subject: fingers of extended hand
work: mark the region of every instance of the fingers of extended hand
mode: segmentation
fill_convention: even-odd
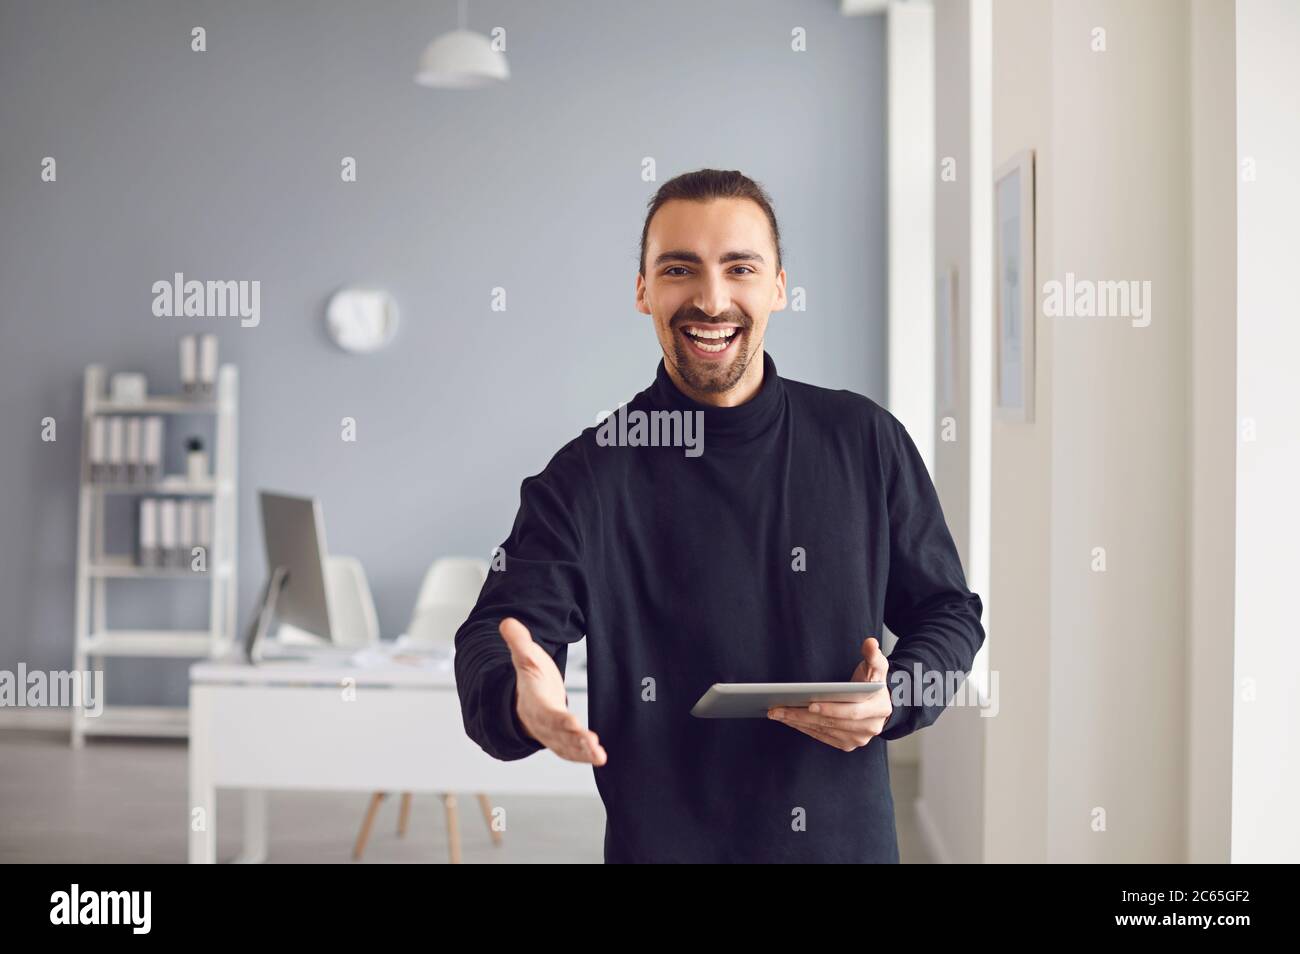
[[[606,754],[596,734],[585,728],[574,714],[568,711],[559,711],[544,717],[542,731],[544,744],[559,755],[569,760],[604,765]]]

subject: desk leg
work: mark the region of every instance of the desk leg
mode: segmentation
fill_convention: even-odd
[[[243,847],[241,853],[233,862],[244,864],[258,864],[265,863],[267,856],[268,835],[267,816],[267,793],[263,790],[249,789],[244,791],[244,810]]]
[[[212,775],[211,720],[209,701],[203,687],[191,686],[190,703],[189,753],[188,857],[189,863],[213,864],[216,859],[216,793]]]

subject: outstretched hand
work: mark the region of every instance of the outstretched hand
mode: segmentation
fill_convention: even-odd
[[[607,756],[595,733],[585,728],[574,714],[568,710],[563,677],[550,654],[533,640],[529,631],[518,619],[511,617],[500,622],[499,631],[509,648],[516,673],[516,711],[522,724],[530,736],[561,757],[571,761],[602,765],[606,764]]]

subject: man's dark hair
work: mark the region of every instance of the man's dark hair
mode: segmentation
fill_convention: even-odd
[[[736,170],[726,171],[711,169],[701,169],[674,177],[663,184],[650,200],[643,228],[640,249],[640,272],[644,277],[646,261],[646,247],[649,225],[654,215],[665,202],[672,200],[706,201],[723,198],[738,198],[749,199],[757,203],[768,218],[774,247],[777,254],[776,271],[781,270],[783,257],[778,226],[769,196],[759,184]]]

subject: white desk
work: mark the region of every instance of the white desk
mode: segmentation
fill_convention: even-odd
[[[453,672],[422,669],[394,662],[360,668],[336,654],[307,661],[279,660],[252,667],[242,661],[202,661],[190,667],[189,805],[189,862],[215,862],[217,788],[245,789],[243,862],[264,862],[267,848],[266,790],[300,790],[598,795],[591,766],[563,760],[546,749],[511,763],[493,759],[466,735]],[[588,723],[585,671],[566,674],[570,708],[584,724]]]

